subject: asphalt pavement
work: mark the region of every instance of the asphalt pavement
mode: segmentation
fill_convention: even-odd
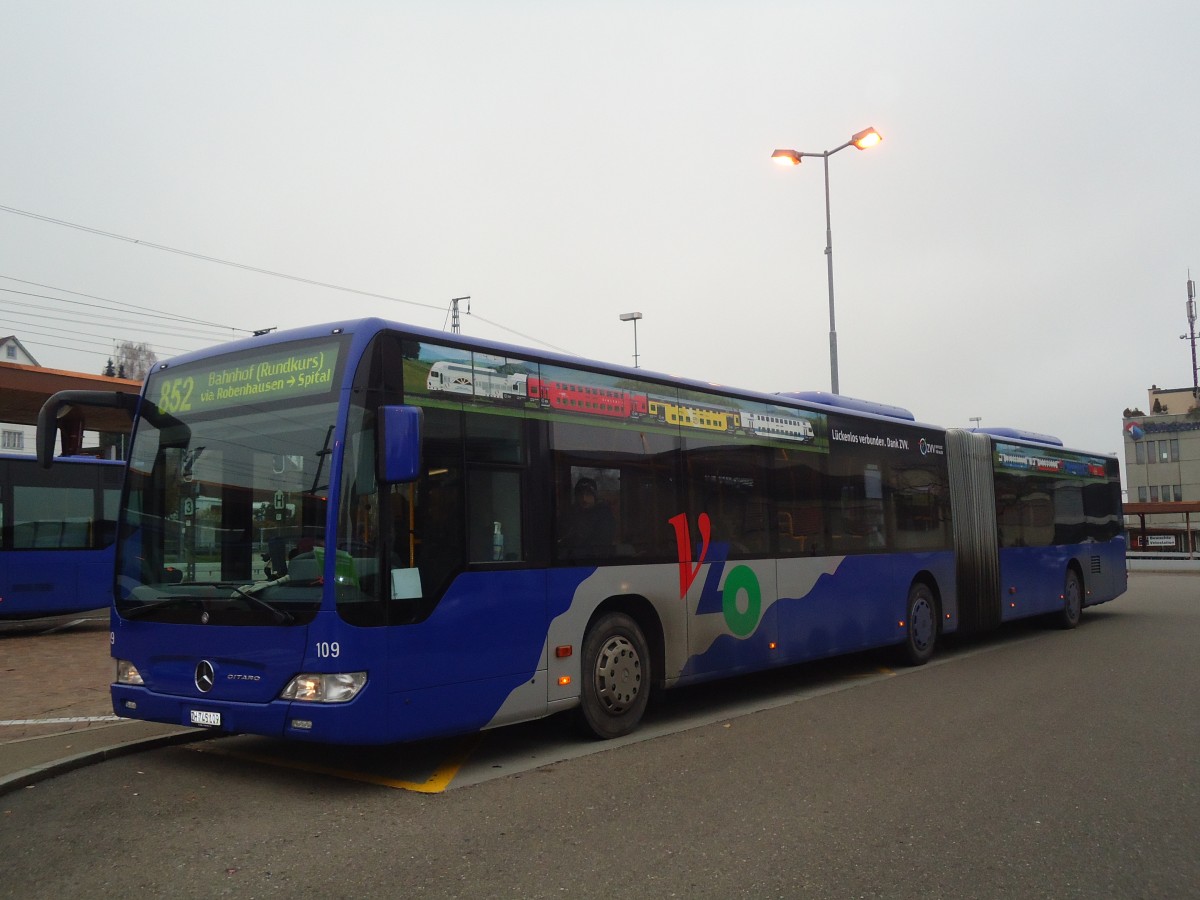
[[[882,673],[875,666],[823,663],[673,692],[657,707],[662,720],[701,713],[703,722],[582,756],[559,756],[522,769],[494,755],[496,741],[550,743],[553,721],[490,732],[470,752],[471,762],[498,769],[496,777],[429,795],[334,773],[355,767],[342,748],[331,748],[314,770],[289,746],[273,760],[231,738],[153,750],[70,771],[0,797],[0,897],[57,900],[62,897],[396,897],[668,897],[1075,898],[1200,898],[1199,712],[1200,576],[1136,575],[1127,596],[1086,613],[1079,629],[1065,633],[1038,621],[1015,624],[992,635],[951,641],[929,666]],[[102,718],[111,664],[105,656],[106,627],[86,633],[89,699],[70,694],[53,712],[55,718]],[[0,667],[13,675],[15,650],[35,642],[0,639]],[[714,710],[720,694],[750,701],[744,712]],[[78,728],[102,734],[124,727],[100,720]],[[850,683],[831,691],[807,692],[824,680]],[[405,748],[382,748],[382,756],[408,754]],[[778,688],[781,703],[761,703]]]
[[[28,621],[0,623],[0,761],[0,794],[23,788],[41,779],[102,760],[155,746],[204,738],[206,734],[200,730],[116,718],[112,711],[109,688],[114,668],[109,652],[108,611],[104,610],[78,615]]]

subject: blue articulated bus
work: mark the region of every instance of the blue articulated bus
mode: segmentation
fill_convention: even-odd
[[[1010,619],[1045,614],[1072,628],[1084,607],[1116,598],[1126,587],[1117,461],[1023,432],[970,432],[921,424],[903,409],[836,396],[754,393],[371,319],[274,333],[181,357],[152,371],[141,398],[72,394],[70,403],[129,407],[136,417],[122,502],[112,610],[113,704],[119,716],[324,742],[387,743],[474,731],[573,709],[586,730],[605,739],[636,728],[653,687],[671,687],[891,644],[914,665],[929,659],[941,634],[990,628]],[[41,417],[49,424],[66,399],[50,398]]]
[[[59,457],[53,471],[47,472],[34,457],[5,454],[0,455],[0,620],[27,619],[62,615],[111,607],[113,600],[111,587],[115,556],[117,515],[124,463],[87,457]]]

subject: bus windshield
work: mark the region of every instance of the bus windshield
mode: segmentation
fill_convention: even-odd
[[[116,611],[125,618],[200,624],[290,625],[310,622],[322,600],[325,527],[337,400],[334,375],[341,346],[335,341],[297,343],[268,354],[230,356],[157,371],[150,376],[130,452],[126,505],[127,527],[118,548]],[[313,379],[297,389],[297,379]]]

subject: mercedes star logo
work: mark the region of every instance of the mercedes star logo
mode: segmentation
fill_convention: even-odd
[[[202,660],[197,666],[195,672],[195,682],[196,686],[200,692],[205,693],[209,692],[213,687],[215,683],[215,674],[213,666],[208,660]]]

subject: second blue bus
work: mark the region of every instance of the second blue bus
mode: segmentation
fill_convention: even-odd
[[[116,523],[124,463],[82,456],[58,458],[54,470],[47,472],[32,455],[1,454],[0,459],[0,620],[41,618],[109,608],[113,600],[112,587],[116,541]]]

